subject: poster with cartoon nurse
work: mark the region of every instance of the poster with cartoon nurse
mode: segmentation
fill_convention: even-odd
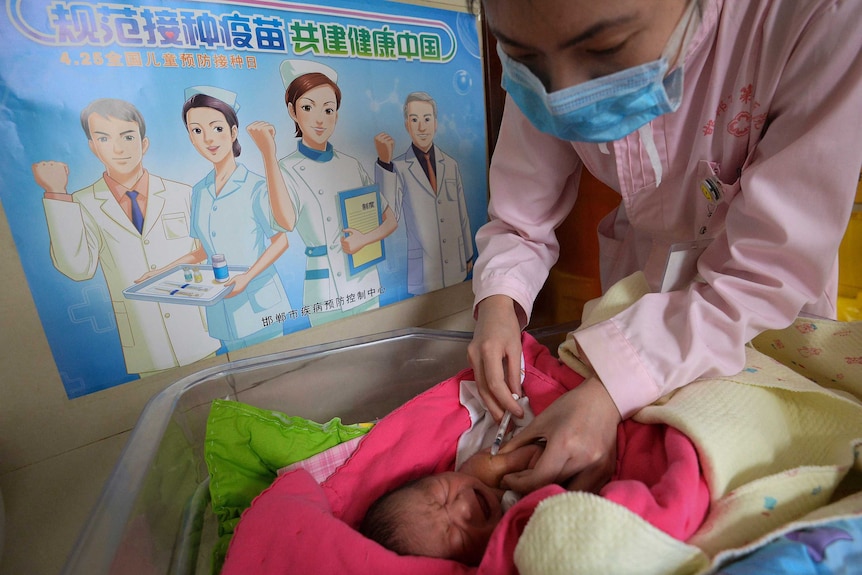
[[[267,170],[272,177],[268,180],[276,222],[288,231],[296,230],[305,245],[306,262],[303,295],[304,306],[324,301],[325,309],[310,316],[312,326],[377,308],[379,303],[381,283],[375,266],[352,274],[345,255],[354,254],[369,244],[381,241],[392,233],[397,225],[391,209],[376,195],[383,221],[366,233],[343,226],[338,193],[372,185],[372,181],[358,160],[335,149],[330,141],[338,121],[342,95],[335,70],[319,62],[302,60],[284,60],[280,66],[280,72],[286,89],[285,100],[288,113],[294,124],[295,134],[299,139],[295,152],[278,161],[279,171]],[[274,141],[275,130],[271,124],[259,123],[250,131],[266,155],[265,162],[271,164],[276,161]]]
[[[191,189],[188,185],[161,178],[143,167],[143,158],[149,147],[144,118],[133,104],[120,99],[100,98],[90,103],[81,111],[80,120],[89,150],[101,161],[104,170],[94,182],[72,193],[68,191],[69,165],[59,161],[43,160],[31,165],[35,181],[44,191],[42,201],[50,242],[50,254],[54,267],[69,279],[80,282],[92,279],[99,268],[110,296],[127,372],[140,375],[193,362],[215,352],[219,345],[208,335],[200,308],[128,300],[122,294],[122,290],[154,266],[164,265],[197,243],[189,234],[189,201]]]
[[[132,2],[7,0],[0,28],[6,49],[0,54],[0,112],[7,136],[0,143],[5,163],[0,173],[0,197],[34,302],[68,397],[74,398],[370,310],[469,279],[476,229],[485,221],[487,206],[487,157],[482,64],[475,16],[464,12],[398,2],[330,0],[322,4],[159,0]],[[426,205],[405,210],[410,189],[393,179],[410,169],[398,159],[412,133],[404,115],[408,94],[430,94],[434,102],[433,139],[438,194],[458,204],[458,240],[458,269],[439,282],[414,283],[415,222],[434,219]],[[220,297],[201,305],[192,298],[195,280],[181,280],[177,292],[148,298],[145,286],[167,274],[204,270],[208,282],[223,261],[231,272],[219,282]],[[387,156],[393,170],[382,176],[378,134],[390,134],[400,150]],[[424,113],[429,101],[408,104]]]
[[[212,162],[213,169],[193,187],[190,212],[191,236],[199,242],[197,248],[170,263],[168,269],[187,264],[212,263],[214,255],[221,255],[229,262],[246,267],[246,271],[232,274],[222,283],[231,290],[216,303],[205,308],[209,334],[220,339],[226,351],[239,349],[282,335],[282,329],[276,321],[268,324],[259,320],[261,316],[285,315],[291,308],[281,281],[273,264],[288,249],[288,240],[285,233],[272,228],[273,219],[265,179],[236,161],[243,151],[238,140],[239,126],[238,114],[239,104],[235,93],[213,86],[196,86],[186,89],[182,115],[191,142],[197,152]],[[164,268],[147,273],[138,282],[163,272]],[[196,283],[184,283],[179,289],[196,290]]]

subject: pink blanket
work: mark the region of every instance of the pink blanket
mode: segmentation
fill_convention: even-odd
[[[301,469],[283,474],[252,503],[240,520],[229,548],[222,573],[226,575],[312,574],[346,573],[374,575],[427,574],[516,574],[512,556],[517,541],[537,504],[546,497],[564,492],[562,486],[550,485],[523,498],[504,517],[496,529],[481,564],[477,568],[442,559],[398,556],[364,537],[355,530],[371,503],[383,494],[414,478],[453,469],[458,438],[470,425],[469,415],[459,402],[460,380],[472,378],[472,370],[465,370],[401,406],[384,418],[367,434],[349,460],[320,486],[307,471]],[[680,432],[665,426],[649,426],[626,421],[619,428],[617,473],[601,494],[624,506],[673,536],[685,540],[703,520],[709,504],[708,490],[700,471],[695,448]],[[583,379],[553,357],[544,346],[525,334],[523,343],[526,365],[524,388],[535,414],[541,413],[553,400],[579,384]]]

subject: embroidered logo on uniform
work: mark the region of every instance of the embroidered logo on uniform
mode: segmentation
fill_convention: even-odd
[[[744,137],[751,133],[752,129],[760,131],[766,122],[766,113],[757,114],[753,113],[761,106],[755,99],[755,90],[751,83],[739,89],[736,96],[732,93],[722,98],[717,104],[714,118],[707,121],[702,127],[702,132],[705,137],[714,134],[723,116],[727,113],[733,113],[731,107],[736,101],[749,108],[738,112],[728,122],[726,126],[727,132],[736,137]]]

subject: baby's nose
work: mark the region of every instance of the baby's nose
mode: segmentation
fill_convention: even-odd
[[[450,518],[453,524],[463,527],[468,526],[476,522],[479,518],[478,510],[469,497],[468,492],[457,496],[449,505],[449,512]]]

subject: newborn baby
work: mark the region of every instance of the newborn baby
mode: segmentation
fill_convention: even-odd
[[[532,468],[543,447],[537,444],[530,444],[509,452],[491,456],[489,448],[479,451],[465,461],[460,470],[431,475],[413,481],[382,496],[369,509],[359,530],[362,534],[398,554],[453,559],[469,565],[479,564],[493,532],[505,512],[503,500],[507,492],[500,488],[501,480],[506,474]]]

